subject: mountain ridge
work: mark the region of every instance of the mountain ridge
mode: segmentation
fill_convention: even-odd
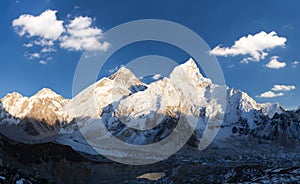
[[[214,84],[211,80],[203,77],[194,61],[190,58],[188,61],[174,68],[169,77],[165,77],[146,85],[139,80],[131,71],[123,67],[109,77],[102,78],[82,91],[72,99],[66,99],[47,88],[42,89],[31,97],[24,97],[17,93],[11,93],[1,99],[2,106],[2,112],[7,111],[11,117],[2,113],[0,117],[0,126],[8,128],[14,126],[29,135],[29,139],[49,138],[63,144],[69,145],[76,150],[84,151],[85,143],[76,136],[82,131],[86,132],[93,131],[93,124],[100,120],[107,127],[111,129],[113,134],[126,142],[137,144],[145,144],[162,139],[169,134],[182,115],[199,117],[194,136],[194,142],[199,142],[205,128],[210,121],[222,121],[222,123],[216,123],[214,128],[222,127],[219,134],[223,137],[237,136],[249,136],[267,138],[278,130],[266,131],[267,127],[272,127],[274,116],[289,116],[285,110],[277,103],[273,104],[268,103],[262,104],[258,103],[246,93],[236,89]],[[220,93],[224,91],[226,110],[218,98]],[[146,131],[132,131],[138,128]],[[97,134],[91,135],[97,138]],[[159,125],[160,120],[163,125]],[[156,128],[150,130],[146,128]]]

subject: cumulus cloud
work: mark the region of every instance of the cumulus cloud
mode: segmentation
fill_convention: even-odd
[[[39,58],[41,64],[47,64],[48,57],[50,52],[57,52],[58,47],[74,51],[83,51],[87,50],[92,51],[106,51],[109,47],[109,43],[104,41],[100,42],[101,39],[103,39],[103,35],[102,30],[95,26],[93,26],[93,19],[89,17],[85,16],[79,16],[68,22],[66,22],[57,19],[56,15],[57,11],[55,10],[46,10],[37,16],[26,14],[21,15],[16,19],[12,20],[12,25],[16,32],[20,36],[24,36],[29,39],[28,43],[22,45],[28,49],[31,49],[33,54],[24,54],[30,59],[35,59]],[[37,53],[37,46],[40,51],[41,52]],[[70,16],[67,17],[69,20]]]
[[[279,47],[284,47],[287,40],[285,37],[283,37],[277,36],[277,33],[273,31],[269,33],[267,33],[263,31],[261,31],[261,32],[254,35],[248,34],[250,35],[239,38],[231,47],[223,47],[220,45],[216,46],[210,53],[214,55],[227,57],[228,56],[236,56],[238,55],[249,56],[244,58],[241,62],[246,63],[250,61],[255,61],[257,62],[264,58],[268,55],[268,51],[269,51],[276,47],[281,46]]]
[[[298,61],[294,61],[293,63],[292,61],[292,67],[295,68],[296,68],[299,63]]]
[[[77,17],[70,22],[67,26],[67,34],[61,37],[60,40],[61,41],[60,46],[66,49],[70,50],[74,50],[78,51],[83,50],[94,50],[105,51],[109,48],[109,43],[107,42],[102,42],[102,44],[99,40],[101,39],[102,35],[102,30],[96,27],[92,27],[92,19],[89,17],[85,17],[79,16],[81,17]]]
[[[47,10],[37,16],[35,16],[27,14],[22,15],[18,18],[14,20],[13,19],[12,25],[20,36],[22,36],[26,35],[30,37],[34,36],[38,36],[43,38],[46,39],[51,39],[55,40],[59,38],[62,33],[64,32],[63,21],[61,21],[57,20],[56,13],[58,11],[49,10]]]
[[[290,91],[295,89],[297,88],[293,85],[274,85],[272,89],[269,91],[263,93],[256,97],[265,98],[270,98],[279,97],[284,95],[285,94],[279,91]]]
[[[270,98],[279,97],[285,95],[282,93],[275,93],[272,91],[268,91],[266,92],[265,92],[258,96],[258,97],[263,98]]]
[[[160,74],[155,74],[152,78],[152,79],[157,80],[162,77],[161,76]]]
[[[272,91],[290,91],[295,89],[297,88],[293,85],[274,85],[272,89]]]
[[[33,53],[28,55],[29,57],[29,59],[33,59],[40,58],[40,54],[38,53]]]
[[[284,62],[282,62],[278,60],[279,58],[278,56],[275,56],[271,57],[271,58],[270,62],[265,65],[267,67],[273,69],[278,69],[286,67],[286,63]]]

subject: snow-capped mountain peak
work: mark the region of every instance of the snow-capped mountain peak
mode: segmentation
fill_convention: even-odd
[[[264,114],[268,115],[269,118],[273,118],[273,117],[276,113],[279,114],[283,113],[285,111],[283,107],[281,107],[281,105],[277,102],[273,103],[274,104],[269,103],[261,104],[262,108],[262,110],[264,113]]]
[[[3,98],[12,98],[16,99],[24,97],[19,93],[17,92],[11,92],[13,93],[9,93]]]
[[[204,78],[200,72],[198,67],[197,66],[195,62],[191,57],[189,60],[182,64],[174,68],[170,75],[171,79],[173,75],[177,75],[181,77],[188,78],[186,77],[196,80],[202,79]]]
[[[252,98],[246,93],[234,88],[230,89],[229,88],[228,97],[228,101],[229,105],[233,105],[235,104],[239,106],[239,109],[244,110],[242,111],[248,112],[254,109],[257,110],[260,108],[260,104],[259,104]]]
[[[49,98],[51,99],[56,98],[61,98],[61,96],[56,93],[52,90],[48,88],[43,88],[40,90],[30,98],[32,99],[36,98],[40,99]]]
[[[121,67],[119,70],[109,77],[109,79],[110,79],[121,85],[122,85],[130,90],[130,91],[135,92],[140,90],[139,88],[143,89],[145,88],[145,84],[140,81],[135,75],[134,73],[133,73],[128,69],[124,67]]]
[[[228,103],[227,105],[228,111],[233,111],[232,107],[233,108],[236,108],[243,112],[260,111],[264,114],[271,118],[277,113],[279,114],[283,112],[284,110],[280,105],[279,103],[273,103],[275,104],[268,103],[264,103],[262,104],[258,103],[246,93],[239,90],[235,88],[230,88],[232,89],[228,89],[228,95],[227,99]]]
[[[3,108],[11,114],[16,117],[24,117],[23,113],[24,114],[25,113],[28,103],[28,98],[26,97],[24,97],[20,94],[16,92],[15,92],[7,94],[3,99],[2,97],[1,101],[3,105]]]
[[[1,101],[5,110],[9,112],[13,117],[22,119],[27,118],[46,121],[45,122],[50,124],[54,124],[58,118],[57,112],[68,102],[68,99],[65,99],[61,96],[57,94],[50,89],[46,88],[43,88],[30,98],[23,96],[17,93],[12,93],[5,96]]]

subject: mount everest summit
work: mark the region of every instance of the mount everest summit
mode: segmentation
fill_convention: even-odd
[[[88,154],[96,154],[84,139],[99,140],[106,140],[109,136],[113,136],[125,142],[140,145],[154,143],[162,140],[172,133],[182,118],[196,129],[187,144],[197,147],[207,126],[210,130],[219,129],[215,142],[225,142],[233,137],[258,139],[264,141],[278,141],[285,146],[293,146],[299,139],[300,123],[300,111],[286,111],[278,103],[272,104],[260,104],[243,92],[234,88],[215,84],[209,79],[202,76],[195,62],[191,58],[188,61],[174,68],[169,77],[162,78],[149,84],[144,84],[129,70],[123,67],[110,77],[103,78],[88,87],[71,99],[65,99],[50,89],[44,88],[31,97],[24,97],[16,92],[8,94],[0,101],[0,133],[15,141],[31,144],[53,142],[63,145],[71,146],[74,150]],[[103,128],[107,129],[111,134],[106,134]],[[99,127],[99,123],[104,125]],[[83,137],[82,134],[88,135]]]

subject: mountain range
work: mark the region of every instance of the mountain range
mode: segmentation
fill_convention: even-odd
[[[234,88],[223,85],[214,84],[210,79],[203,77],[194,61],[190,59],[184,63],[175,67],[169,76],[148,84],[141,82],[129,69],[122,67],[115,73],[109,77],[103,78],[88,87],[71,99],[65,99],[50,89],[44,88],[31,97],[25,97],[18,93],[14,92],[6,95],[0,102],[0,133],[12,140],[28,144],[33,144],[53,142],[58,144],[71,146],[75,150],[81,153],[93,155],[97,154],[86,141],[87,137],[81,135],[85,133],[92,139],[105,140],[110,136],[114,136],[125,142],[140,145],[153,143],[162,140],[172,133],[181,118],[186,117],[197,117],[195,130],[187,145],[198,146],[206,127],[209,123],[211,129],[220,129],[213,143],[217,145],[233,138],[249,138],[267,142],[277,141],[284,146],[292,147],[300,138],[300,111],[287,111],[277,103],[258,103],[246,93]],[[110,135],[103,134],[103,130],[97,129],[99,121],[104,124]],[[117,152],[107,152],[114,157]]]

